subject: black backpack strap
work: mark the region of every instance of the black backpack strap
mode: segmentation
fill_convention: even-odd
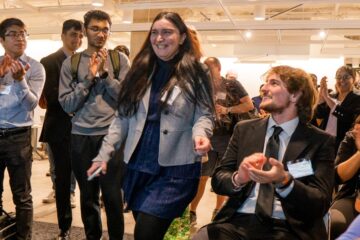
[[[120,73],[120,59],[119,52],[116,50],[109,50],[110,57],[113,69],[114,78],[118,78],[118,77]]]
[[[79,64],[80,64],[81,54],[82,53],[76,53],[71,56],[71,67],[72,81],[74,81],[78,82],[78,76],[77,76]]]

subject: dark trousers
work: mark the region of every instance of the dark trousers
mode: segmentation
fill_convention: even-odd
[[[123,238],[124,230],[123,205],[121,193],[123,170],[123,163],[121,157],[118,156],[119,152],[111,159],[109,161],[107,165],[107,173],[90,181],[87,180],[87,171],[90,167],[93,159],[98,154],[104,136],[89,136],[72,134],[71,139],[71,154],[73,171],[78,182],[80,191],[81,213],[82,219],[85,229],[87,240],[99,240],[102,235],[102,228],[99,203],[99,192],[101,187],[102,195],[107,218],[108,231],[110,240],[120,240]]]
[[[358,214],[355,208],[355,197],[353,196],[349,196],[349,197],[336,200],[332,205],[330,209],[330,239],[332,240],[338,238],[349,226],[352,222],[358,215]]]
[[[270,223],[265,224],[258,219],[255,214],[236,214],[232,219],[226,222],[222,223],[216,223],[208,225],[207,228],[209,240],[272,240],[300,240],[291,230],[286,221],[280,220],[274,220]]]
[[[61,142],[47,142],[52,152],[55,166],[55,191],[57,212],[58,224],[60,230],[65,231],[69,230],[71,226],[72,220],[72,214],[70,198],[71,172],[72,174],[71,164],[70,139],[66,139]]]
[[[0,169],[2,169],[2,174],[4,174],[4,169],[7,168],[9,176],[10,187],[13,195],[13,201],[16,207],[16,217],[17,231],[16,238],[19,240],[30,240],[31,236],[33,217],[33,205],[31,193],[31,181],[30,183],[32,160],[31,133],[31,129],[29,126],[29,129],[23,132],[0,137]]]
[[[0,212],[1,210],[0,215],[2,215],[3,203],[2,197],[4,189],[4,185],[3,187],[4,181],[4,173],[6,166],[5,164],[0,164]]]
[[[145,213],[141,212],[133,211],[134,220],[136,221],[134,232],[134,239],[139,240],[162,240],[164,237],[167,231],[173,220],[174,219],[165,219],[161,218]]]

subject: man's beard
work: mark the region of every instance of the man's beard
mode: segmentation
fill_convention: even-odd
[[[260,102],[260,109],[262,109],[267,112],[270,113],[277,113],[281,114],[284,110],[288,108],[290,104],[290,100],[288,100],[285,105],[283,105],[279,106],[273,103],[262,105]]]

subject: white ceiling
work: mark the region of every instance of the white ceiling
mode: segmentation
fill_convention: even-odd
[[[163,10],[179,12],[186,22],[196,27],[200,34],[205,55],[211,55],[229,57],[236,57],[242,62],[267,62],[287,58],[302,59],[324,57],[343,57],[349,60],[360,58],[360,0],[325,1],[321,0],[316,1],[280,0],[184,0],[177,1],[169,0],[105,0],[105,5],[101,8],[111,15],[113,23],[111,41],[116,44],[123,44],[130,45],[130,31],[148,31],[151,21],[158,12]],[[91,0],[0,0],[0,20],[9,17],[17,17],[22,19],[27,26],[32,39],[58,38],[63,20],[71,18],[82,19],[85,12],[94,8],[91,4]],[[264,5],[266,10],[266,20],[262,21],[253,20],[254,5]],[[130,12],[133,17],[133,24],[127,24],[122,22]],[[249,40],[244,35],[247,30],[252,30],[252,36]],[[318,34],[320,30],[324,30],[327,35],[322,39]]]

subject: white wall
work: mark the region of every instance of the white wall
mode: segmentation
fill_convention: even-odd
[[[218,58],[221,62],[222,66],[222,75],[225,76],[226,72],[230,69],[236,69],[238,73],[238,79],[243,85],[248,92],[251,97],[258,95],[258,91],[259,87],[262,83],[261,76],[268,70],[273,66],[282,65],[288,65],[294,67],[301,68],[307,72],[316,74],[318,78],[318,83],[320,83],[320,79],[324,76],[328,77],[328,87],[334,89],[335,79],[335,73],[338,68],[344,64],[344,59],[342,58],[320,59],[298,60],[282,60],[272,64],[251,64],[237,63],[237,58]]]

